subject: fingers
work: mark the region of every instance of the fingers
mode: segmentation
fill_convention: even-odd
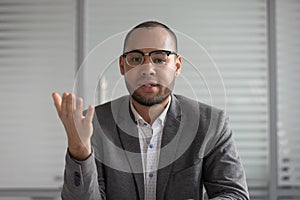
[[[61,110],[62,117],[63,115],[64,117],[67,116],[68,112],[67,111],[67,99],[68,93],[63,93],[62,97]]]
[[[82,98],[77,98],[76,101],[76,103],[75,116],[80,119],[83,117],[82,115],[83,109],[82,111],[83,107],[82,109],[83,105],[83,101]]]
[[[57,112],[60,117],[66,118],[73,118],[73,115],[77,120],[75,121],[82,119],[83,117],[83,99],[81,98],[76,98],[74,94],[70,93],[63,93],[62,98],[58,93],[54,92],[52,96]],[[86,122],[91,122],[93,118],[94,112],[94,108],[93,106],[89,106],[85,117],[86,118]],[[76,103],[74,102],[75,100],[76,99]]]
[[[75,113],[76,119],[82,119],[83,117],[83,102],[82,98],[77,98],[76,100],[76,104]],[[90,105],[87,110],[87,112],[85,117],[85,121],[88,123],[90,123],[92,120],[94,113],[94,108]]]
[[[91,123],[94,115],[94,107],[90,105],[88,108],[86,116],[85,115],[87,123]]]
[[[73,117],[74,107],[75,107],[74,104],[74,94],[68,94],[66,98],[66,108],[68,117]]]
[[[61,116],[61,107],[62,99],[60,95],[58,93],[54,92],[53,91],[52,96],[56,110],[59,116]]]

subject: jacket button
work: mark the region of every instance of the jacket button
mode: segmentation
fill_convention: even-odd
[[[74,183],[76,187],[80,186],[81,180],[81,176],[79,172],[75,171],[74,174]]]

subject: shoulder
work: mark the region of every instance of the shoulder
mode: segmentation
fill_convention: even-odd
[[[129,103],[129,96],[123,96],[118,98],[96,106],[95,109],[95,115],[94,119],[97,121],[105,123],[112,123],[112,121],[118,120],[115,118],[124,118],[124,114],[125,116],[127,111],[128,113]]]
[[[209,118],[214,117],[214,118],[218,116],[223,116],[223,118],[226,114],[224,110],[204,103],[187,97],[180,95],[174,94],[175,98],[178,100],[180,105],[184,105],[182,104],[189,105],[197,105],[197,110],[194,110],[198,112],[199,112],[200,116],[205,118]]]
[[[178,101],[181,108],[181,112],[182,116],[187,116],[186,119],[189,119],[183,122],[190,124],[191,123],[197,123],[198,129],[199,134],[209,135],[211,139],[221,137],[222,133],[224,130],[229,128],[228,119],[228,118],[224,110],[189,98],[179,95],[174,95],[177,100]],[[193,121],[195,122],[190,122]]]
[[[110,111],[114,109],[114,108],[117,109],[121,106],[125,106],[124,105],[129,103],[129,95],[124,95],[126,96],[122,96],[118,98],[104,103],[96,106],[95,109],[96,113],[102,111],[100,112],[106,111]]]
[[[207,154],[213,150],[216,144],[225,140],[231,137],[231,132],[229,128],[227,117],[225,113],[222,109],[185,97],[180,95],[174,95],[180,106],[181,110],[181,121],[183,125],[185,132],[185,138],[188,138],[188,136],[193,137],[193,144],[194,144],[193,148],[199,148],[202,156]]]

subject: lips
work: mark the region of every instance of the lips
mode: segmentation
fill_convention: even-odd
[[[145,92],[150,93],[155,92],[158,88],[159,84],[156,82],[152,82],[152,81],[150,82],[143,82],[139,84],[138,85],[139,89],[140,88]]]
[[[141,86],[147,87],[151,88],[149,87],[155,87],[159,84],[151,83],[146,83]]]
[[[155,87],[159,85],[156,81],[144,81],[137,84],[139,85],[137,86],[142,87],[140,86],[149,87]]]

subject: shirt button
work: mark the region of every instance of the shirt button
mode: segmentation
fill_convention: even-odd
[[[154,146],[153,144],[150,144],[149,147],[150,148],[152,149]]]
[[[150,173],[149,176],[151,179],[153,177],[153,173]]]

